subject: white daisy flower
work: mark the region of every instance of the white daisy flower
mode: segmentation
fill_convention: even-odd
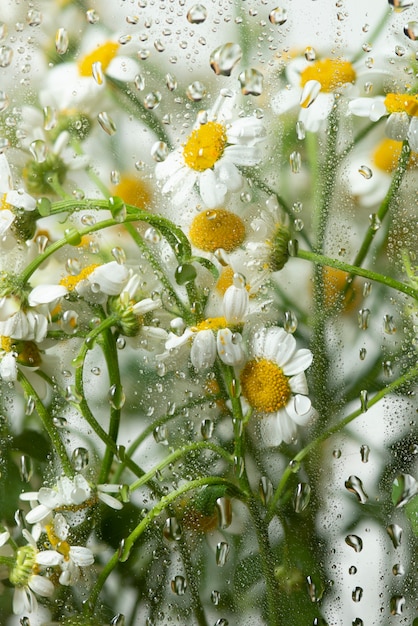
[[[180,337],[171,332],[165,346],[167,355],[175,349],[191,343],[190,358],[194,367],[199,371],[213,366],[217,356],[227,365],[239,365],[245,357],[241,335],[237,330],[243,323],[248,309],[249,297],[246,287],[238,287],[232,284],[225,292],[222,304],[224,316],[208,318],[195,326],[187,328]]]
[[[76,584],[80,576],[80,567],[88,567],[94,563],[94,556],[90,549],[83,546],[71,546],[67,541],[69,533],[70,527],[65,517],[61,514],[57,514],[51,523],[46,525],[46,530],[49,542],[54,549],[41,551],[38,555],[37,562],[46,567],[60,566],[61,572],[59,579],[60,584],[67,586]]]
[[[9,579],[14,587],[13,604],[13,613],[17,615],[36,613],[38,607],[36,595],[43,597],[49,597],[53,595],[54,589],[53,583],[47,578],[38,574],[40,562],[38,558],[40,554],[34,537],[25,528],[22,533],[28,544],[17,549],[16,562],[9,575]]]
[[[412,151],[418,152],[418,95],[406,93],[388,93],[385,97],[367,98],[359,98],[352,100],[349,104],[349,109],[352,114],[362,117],[367,117],[374,122],[387,115],[389,116],[386,123],[385,131],[387,136],[391,139],[398,141],[402,141],[407,140]]]
[[[0,154],[0,238],[3,238],[8,232],[15,219],[15,214],[10,207],[27,211],[34,211],[36,207],[36,200],[21,189],[15,190],[13,180],[7,158],[5,154]]]
[[[170,154],[164,161],[156,165],[156,178],[165,181],[162,189],[162,193],[171,193],[175,204],[183,205],[197,183],[202,201],[209,208],[221,207],[224,203],[228,192],[236,192],[241,188],[243,181],[239,166],[253,166],[259,163],[262,155],[257,145],[265,138],[266,133],[265,128],[261,121],[254,116],[241,118],[229,123],[232,113],[233,99],[220,95],[211,110],[200,114],[196,126],[183,145]]]
[[[359,73],[356,65],[342,58],[325,58],[309,62],[305,57],[298,57],[289,63],[285,73],[290,84],[278,93],[272,101],[272,108],[275,113],[280,115],[295,107],[300,106],[299,121],[303,123],[304,128],[311,132],[317,132],[328,117],[334,105],[336,94],[348,94],[358,78]]]
[[[241,372],[240,376],[242,395],[258,417],[262,418],[261,424],[264,438],[269,445],[277,446],[282,442],[290,443],[297,438],[297,426],[306,426],[313,414],[313,410],[308,395],[308,387],[304,372],[312,363],[312,352],[308,349],[296,349],[296,341],[294,337],[283,329],[278,327],[269,327],[257,332],[254,336],[251,348],[251,357],[247,362]]]

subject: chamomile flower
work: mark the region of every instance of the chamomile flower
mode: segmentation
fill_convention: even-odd
[[[232,285],[225,292],[222,304],[224,316],[207,318],[195,326],[187,328],[180,337],[171,332],[165,345],[167,354],[180,347],[191,343],[190,358],[194,367],[199,371],[213,366],[217,356],[227,365],[239,365],[243,360],[245,355],[242,344],[242,338],[238,330],[243,324],[248,307],[249,298],[247,290],[243,287]]]
[[[386,135],[391,139],[398,141],[402,141],[407,140],[412,151],[418,152],[418,95],[409,93],[388,93],[385,97],[367,98],[359,98],[352,100],[349,104],[349,108],[352,114],[362,117],[367,117],[374,122],[387,115],[388,117],[385,129]]]
[[[345,93],[356,81],[358,73],[354,64],[342,58],[325,58],[309,62],[305,58],[299,57],[290,62],[286,70],[289,86],[279,92],[273,100],[272,105],[273,111],[277,114],[282,114],[295,107],[300,106],[299,119],[307,131],[317,132],[328,117],[334,105],[336,94]]]
[[[211,209],[224,206],[228,192],[236,192],[242,187],[243,179],[239,170],[239,166],[254,166],[261,161],[261,153],[257,145],[264,140],[266,132],[263,123],[254,116],[240,118],[231,122],[233,99],[220,95],[211,110],[200,114],[195,127],[183,145],[170,154],[164,161],[156,165],[156,178],[163,181],[162,193],[172,193],[173,202],[177,205],[182,205],[197,183],[200,196],[205,206]]]
[[[0,154],[0,240],[4,238],[8,233],[10,228],[15,220],[16,216],[14,209],[18,209],[31,212],[35,210],[36,206],[36,200],[31,196],[21,189],[16,190],[13,181],[9,164],[5,154]]]
[[[255,334],[252,342],[250,357],[241,371],[240,376],[242,395],[254,412],[256,416],[262,418],[262,428],[266,440],[272,445],[278,445],[282,442],[291,443],[297,437],[297,426],[306,426],[313,414],[311,402],[308,396],[308,387],[304,372],[310,365],[312,361],[312,352],[308,349],[296,349],[296,339],[280,327],[272,327],[263,329]]]

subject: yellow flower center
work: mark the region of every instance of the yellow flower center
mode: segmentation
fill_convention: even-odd
[[[4,336],[1,336],[0,341],[0,348],[6,352],[14,352],[18,363],[28,367],[39,367],[42,361],[38,346],[33,341],[24,341]]]
[[[342,270],[326,266],[323,267],[324,287],[324,301],[326,308],[332,308],[341,302],[344,313],[348,313],[356,309],[360,305],[361,299],[361,292],[352,284],[345,294],[343,302],[341,297],[343,291],[346,287],[349,274]]]
[[[301,86],[304,87],[307,82],[311,80],[315,80],[321,83],[321,91],[329,93],[345,84],[354,82],[356,77],[356,73],[351,63],[340,59],[321,59],[310,64],[301,72]]]
[[[45,528],[50,543],[53,549],[63,555],[65,560],[69,560],[70,549],[70,545],[65,540],[61,540],[56,534],[53,524],[48,524]]]
[[[214,331],[226,328],[228,327],[225,317],[221,316],[218,317],[208,318],[197,324],[197,325],[191,328],[195,332],[206,330],[212,330]]]
[[[144,208],[144,206],[149,206],[151,202],[151,191],[146,181],[140,179],[133,176],[122,176],[120,182],[114,189],[113,195],[122,198],[125,203],[135,206],[139,208]]]
[[[0,210],[10,209],[11,208],[10,204],[6,202],[6,194],[3,194],[0,200]]]
[[[16,552],[15,563],[9,574],[9,579],[12,584],[17,587],[26,587],[33,575],[37,573],[38,569],[36,562],[36,551],[34,547],[28,544],[27,546],[19,547]]]
[[[84,268],[83,268],[79,274],[75,276],[69,275],[60,280],[60,284],[68,289],[68,291],[73,291],[80,282],[88,277],[100,264],[92,264]]]
[[[291,390],[288,377],[284,375],[282,369],[274,362],[262,358],[249,361],[245,366],[240,376],[242,392],[244,396],[252,407],[260,412],[267,413],[273,413],[286,406],[291,396]]]
[[[92,67],[94,63],[99,62],[101,63],[102,72],[105,72],[110,63],[116,55],[119,47],[118,43],[109,41],[103,44],[90,53],[83,57],[78,62],[78,66],[79,74],[84,77],[92,77]]]
[[[194,218],[190,228],[189,236],[192,243],[199,249],[209,252],[214,252],[221,247],[228,252],[235,250],[245,239],[245,225],[239,216],[224,209],[215,209],[201,212]]]
[[[402,150],[402,142],[386,138],[379,143],[379,144],[373,154],[373,162],[377,168],[385,172],[391,173],[396,169]],[[417,165],[418,153],[412,152],[410,156],[409,166],[413,167]]]
[[[411,116],[418,116],[418,94],[401,94],[389,93],[386,97],[384,103],[388,112],[391,113],[400,113],[404,112]]]
[[[183,147],[183,152],[184,160],[187,166],[197,171],[202,172],[209,168],[212,168],[222,155],[226,146],[227,138],[225,126],[217,122],[209,121],[193,131],[186,142]]]

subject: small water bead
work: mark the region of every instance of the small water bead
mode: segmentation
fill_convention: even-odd
[[[151,92],[147,94],[144,98],[143,103],[146,109],[150,110],[154,110],[158,107],[161,102],[162,98],[162,96],[161,92],[157,91],[153,92]]]
[[[32,155],[37,163],[42,163],[46,161],[48,151],[46,143],[42,140],[38,139],[30,143],[29,149]]]
[[[269,503],[273,495],[274,490],[271,482],[269,478],[265,476],[261,476],[259,483],[259,492],[260,498],[262,502],[265,506]]]
[[[61,417],[55,416],[57,417],[53,417],[52,421],[55,427],[58,428],[65,428],[67,425],[67,421],[65,417]]]
[[[357,586],[353,589],[352,594],[352,600],[355,602],[360,602],[362,598],[363,594],[363,590],[361,587]]]
[[[71,462],[75,471],[79,472],[83,470],[88,466],[89,462],[89,452],[86,448],[82,447],[78,447],[73,450],[71,457]]]
[[[396,45],[394,51],[395,49],[395,52],[396,56],[401,57],[405,56],[406,52],[406,51],[405,47],[400,45]]]
[[[171,92],[176,90],[178,85],[177,80],[172,74],[168,73],[167,72],[165,79],[166,85],[169,91],[171,91]]]
[[[284,321],[283,325],[284,329],[287,332],[292,334],[297,330],[298,324],[298,320],[295,313],[293,311],[289,310],[284,312]]]
[[[107,112],[103,111],[97,115],[97,119],[102,129],[110,136],[116,133],[117,129],[116,125],[112,118]]]
[[[161,236],[158,230],[153,227],[149,227],[145,232],[144,235],[144,239],[150,243],[156,244],[160,242],[161,240]]]
[[[171,589],[176,595],[181,596],[185,594],[187,587],[187,583],[184,577],[179,575],[177,575],[171,580],[170,585]]]
[[[364,622],[363,621],[361,618],[355,618],[352,623],[352,626],[364,626]]]
[[[372,178],[373,174],[372,170],[367,166],[365,165],[361,165],[358,171],[364,178],[368,180],[368,179]]]
[[[418,39],[418,22],[416,21],[410,21],[404,26],[403,31],[404,33],[410,40],[415,41]]]
[[[169,517],[165,522],[163,529],[163,534],[164,538],[170,541],[179,541],[182,536],[182,528],[178,520],[174,517]]]
[[[224,618],[220,618],[215,622],[214,626],[228,626],[229,624],[228,620]]]
[[[287,20],[287,10],[280,7],[277,7],[270,12],[269,16],[269,20],[272,24],[277,25],[283,25]]]
[[[207,440],[211,438],[213,434],[214,428],[214,424],[212,420],[207,418],[202,420],[201,425],[201,432],[203,439]]]
[[[405,604],[405,600],[404,596],[400,595],[395,595],[391,597],[390,602],[390,611],[391,615],[400,615],[403,613],[403,609]]]
[[[294,220],[294,228],[296,232],[298,232],[302,231],[304,227],[304,223],[302,219],[298,218]]]
[[[358,536],[354,534],[350,534],[345,537],[345,542],[348,546],[352,547],[355,551],[357,553],[361,552],[363,548],[363,543],[362,539]]]
[[[19,463],[19,470],[22,481],[27,483],[31,480],[33,473],[33,462],[31,457],[24,454],[20,456]]]
[[[136,88],[138,91],[142,91],[145,87],[145,80],[141,74],[137,74],[134,79],[134,84]]]
[[[390,524],[392,525],[387,526],[386,530],[390,538],[395,549],[399,547],[401,544],[403,530],[399,525],[395,524]]]
[[[384,332],[387,334],[392,334],[396,333],[396,327],[393,319],[393,315],[385,314],[383,320]]]
[[[396,489],[397,496],[394,505],[398,508],[403,506],[409,502],[413,498],[418,494],[418,483],[414,477],[409,474],[401,473],[395,479],[393,484]]]
[[[211,54],[209,60],[210,66],[216,75],[230,76],[233,69],[240,61],[243,53],[241,47],[235,43],[227,43],[215,49]]]
[[[4,92],[5,91],[0,90],[0,113],[2,113],[8,108],[10,103],[8,95]]]
[[[230,498],[224,497],[219,497],[216,501],[216,507],[218,515],[218,524],[220,529],[226,529],[231,525],[232,521],[232,503]]]
[[[365,297],[369,296],[372,290],[372,283],[368,282],[370,281],[365,281],[363,285],[363,297]]]
[[[0,67],[4,68],[9,66],[11,64],[13,57],[13,49],[7,46],[1,46],[0,49]]]
[[[116,247],[112,248],[111,253],[115,260],[119,265],[122,265],[126,263],[126,253],[124,249],[120,247]]]
[[[368,496],[365,491],[361,479],[354,475],[351,475],[344,483],[347,490],[355,495],[361,504],[365,504],[368,500]]]
[[[296,135],[298,140],[304,140],[306,136],[306,129],[304,124],[302,121],[298,121],[297,123],[296,121]]]
[[[118,337],[116,341],[116,346],[118,350],[123,350],[126,346],[126,341],[124,337]]]
[[[207,18],[208,13],[206,7],[201,4],[194,4],[189,10],[186,17],[189,22],[193,24],[200,24],[204,22]]]
[[[357,567],[353,566],[350,566],[348,572],[351,575],[355,575],[357,572]]]
[[[294,151],[290,154],[289,159],[289,161],[292,173],[300,173],[301,169],[301,156],[300,152],[296,151]]]
[[[223,567],[225,564],[227,560],[230,550],[229,544],[225,542],[222,541],[217,544],[216,549],[216,563],[219,567]]]
[[[118,384],[113,384],[110,388],[108,392],[108,399],[111,407],[117,410],[121,409],[124,406],[126,398],[123,389],[122,385]]]
[[[384,375],[388,378],[392,376],[393,374],[392,362],[390,360],[386,360],[382,362],[382,366]]]
[[[360,393],[360,402],[361,410],[364,414],[368,409],[368,391],[366,390],[361,390]]]
[[[307,507],[310,501],[311,491],[310,484],[301,482],[297,486],[295,493],[293,502],[294,508],[296,513],[300,513],[304,511]]]
[[[364,84],[363,88],[365,93],[369,95],[372,92],[373,88],[373,83],[369,81],[366,81]]]
[[[166,425],[162,425],[155,427],[155,428],[153,432],[154,440],[158,443],[164,445],[168,445],[168,431]]]
[[[58,55],[62,55],[66,53],[68,49],[69,42],[68,31],[64,28],[59,28],[56,33],[55,38],[55,47]]]
[[[219,603],[221,598],[221,594],[219,591],[215,590],[214,589],[211,593],[211,601],[216,607]]]
[[[35,409],[35,398],[31,395],[29,395],[26,400],[25,407],[25,415],[28,416],[32,415]]]
[[[258,96],[262,94],[263,90],[263,85],[264,77],[262,73],[258,70],[254,68],[248,68],[239,74],[238,78],[240,85],[242,94],[246,96],[247,95],[251,95]]]
[[[203,99],[207,92],[205,85],[199,81],[195,81],[189,85],[186,90],[186,95],[188,99],[194,102],[198,102]]]
[[[174,274],[175,280],[178,285],[184,285],[194,281],[197,276],[197,272],[195,267],[190,264],[185,264],[177,267]]]
[[[341,458],[341,454],[342,454],[340,449],[334,449],[332,453],[333,457],[336,459],[337,459]]]
[[[308,46],[305,50],[304,54],[307,61],[311,62],[315,60],[316,58],[316,53],[314,49],[310,46]]]
[[[7,26],[8,25],[3,22],[0,22],[0,41],[4,40],[7,36],[8,33]]]
[[[367,308],[363,308],[358,311],[358,325],[361,330],[367,330],[369,325],[370,315],[370,310]]]
[[[369,446],[364,444],[360,448],[360,452],[361,460],[363,463],[367,463],[369,460],[370,449]]]
[[[381,226],[381,221],[377,214],[374,213],[369,215],[370,227],[373,231],[378,231]]]
[[[125,617],[123,614],[119,613],[112,618],[110,622],[110,626],[125,626]]]
[[[361,348],[359,352],[359,356],[360,360],[364,361],[367,355],[367,351],[365,347]]]
[[[309,574],[306,578],[307,588],[308,594],[310,599],[312,603],[314,603],[318,602],[321,598],[323,594],[323,593],[317,586],[310,575]]]
[[[86,11],[86,18],[89,24],[96,24],[100,19],[100,18],[97,12],[93,9],[90,9]]]
[[[39,10],[33,9],[32,9],[28,11],[27,16],[27,23],[31,26],[37,26],[41,25],[43,18],[42,14]]]
[[[234,473],[237,478],[241,478],[243,474],[245,469],[245,463],[243,458],[239,456],[235,456],[234,458],[233,467]]]
[[[22,617],[20,620],[20,625],[23,626],[31,626],[30,623],[30,621],[28,617]]]

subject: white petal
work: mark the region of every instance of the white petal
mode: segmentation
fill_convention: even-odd
[[[308,108],[315,101],[319,94],[321,90],[322,86],[320,82],[316,80],[308,80],[304,86],[301,94],[299,103],[302,108]]]
[[[217,178],[221,184],[225,184],[228,190],[232,192],[237,192],[242,188],[243,184],[243,179],[237,167],[232,162],[227,159],[223,158],[215,164],[214,169],[216,173]]]
[[[225,328],[227,329],[220,329],[217,333],[216,341],[217,343],[217,351],[220,358],[226,365],[233,366],[238,366],[245,360],[245,353],[243,349],[241,341],[242,339],[240,333],[232,333],[231,329]]]
[[[13,598],[13,613],[16,615],[20,615],[26,612],[30,613],[37,608],[37,604],[36,600],[31,592],[28,588],[15,587]]]
[[[38,553],[36,558],[36,562],[40,565],[47,567],[55,566],[59,564],[63,560],[63,556],[54,550],[45,550]]]
[[[110,296],[118,295],[122,292],[129,279],[129,272],[125,265],[117,263],[116,261],[112,261],[96,268],[89,276],[88,279],[91,284],[98,284],[102,292]]]
[[[7,232],[15,219],[15,215],[8,209],[2,209],[4,210],[0,210],[0,237],[3,237]]]
[[[28,301],[30,306],[35,306],[43,304],[47,304],[53,302],[58,299],[66,295],[68,291],[64,286],[51,284],[52,285],[39,285],[32,289],[28,297]]]
[[[104,493],[100,491],[98,491],[97,495],[100,500],[108,506],[116,510],[121,510],[123,507],[123,503],[107,493]]]
[[[289,380],[291,391],[295,394],[299,394],[308,395],[308,387],[306,378],[305,374],[303,372],[291,377]]]
[[[262,153],[257,146],[230,145],[225,148],[224,154],[224,158],[239,166],[253,166],[259,163],[262,157]]]
[[[17,208],[23,209],[27,211],[31,211],[35,210],[36,206],[36,200],[31,196],[25,192],[21,191],[11,190],[6,195],[6,201],[11,205]]]
[[[418,152],[418,117],[412,117],[409,126],[407,137],[410,147],[413,152]]]
[[[7,353],[1,360],[0,365],[0,377],[3,381],[8,382],[14,382],[17,380],[17,376],[18,370],[15,356],[11,353]]]
[[[40,504],[27,513],[25,517],[28,524],[35,524],[44,520],[51,514],[51,508],[42,504]]]
[[[4,531],[0,533],[0,547],[4,546],[6,544],[10,537],[10,533],[8,531]]]
[[[81,567],[86,567],[92,565],[94,562],[94,557],[92,553],[88,548],[84,547],[72,546],[70,549],[70,557],[74,564]]]
[[[311,404],[310,400],[307,396],[297,395],[292,397],[290,401],[285,408],[289,416],[294,423],[300,426],[306,426],[314,414]]]
[[[54,509],[55,507],[59,506],[64,503],[62,499],[61,494],[55,490],[47,487],[42,487],[38,493],[38,500],[40,504],[44,505],[50,509]]]
[[[229,325],[230,324],[235,324],[243,321],[248,308],[249,300],[249,296],[248,291],[244,288],[242,288],[231,285],[225,292],[223,300],[223,307],[224,315]]]
[[[389,117],[386,123],[385,130],[386,134],[388,137],[397,141],[402,141],[406,138],[409,131],[409,127],[410,121],[409,116],[404,112],[400,112],[398,113],[392,113]]]
[[[10,169],[7,158],[5,154],[0,154],[0,193],[4,194],[8,192],[13,189],[13,182]]]
[[[52,582],[48,579],[46,577],[37,575],[33,575],[28,582],[29,586],[34,592],[43,597],[48,597],[52,595],[54,591],[54,586]]]
[[[107,68],[105,73],[109,76],[127,82],[133,82],[138,73],[139,69],[138,63],[135,60],[125,56],[115,56],[111,61]]]
[[[165,345],[166,350],[170,350],[181,346],[186,344],[190,338],[194,335],[194,333],[189,327],[180,337],[174,333],[170,333],[166,342]]]
[[[216,208],[224,205],[227,192],[227,185],[219,181],[214,170],[210,169],[206,169],[199,177],[199,189],[200,195],[203,201],[208,208]]]
[[[193,366],[199,371],[213,366],[216,358],[216,343],[214,335],[211,330],[204,330],[198,332],[195,336],[193,342],[190,355]]]
[[[283,373],[287,376],[292,376],[300,373],[305,370],[311,365],[313,356],[312,357],[312,352],[308,349],[299,349],[294,355],[290,361],[283,365]]]
[[[227,130],[227,141],[232,144],[249,145],[254,145],[254,144],[264,140],[266,136],[266,129],[262,121],[252,116],[248,117],[242,118],[232,123],[231,127]]]
[[[370,98],[363,97],[365,98],[358,98],[351,100],[348,104],[349,111],[353,114],[357,116],[364,117],[368,117],[372,121],[376,121],[388,113],[382,99]]]
[[[161,299],[146,298],[141,301],[136,303],[133,307],[133,310],[136,315],[142,315],[149,312],[161,307],[162,303]]]

